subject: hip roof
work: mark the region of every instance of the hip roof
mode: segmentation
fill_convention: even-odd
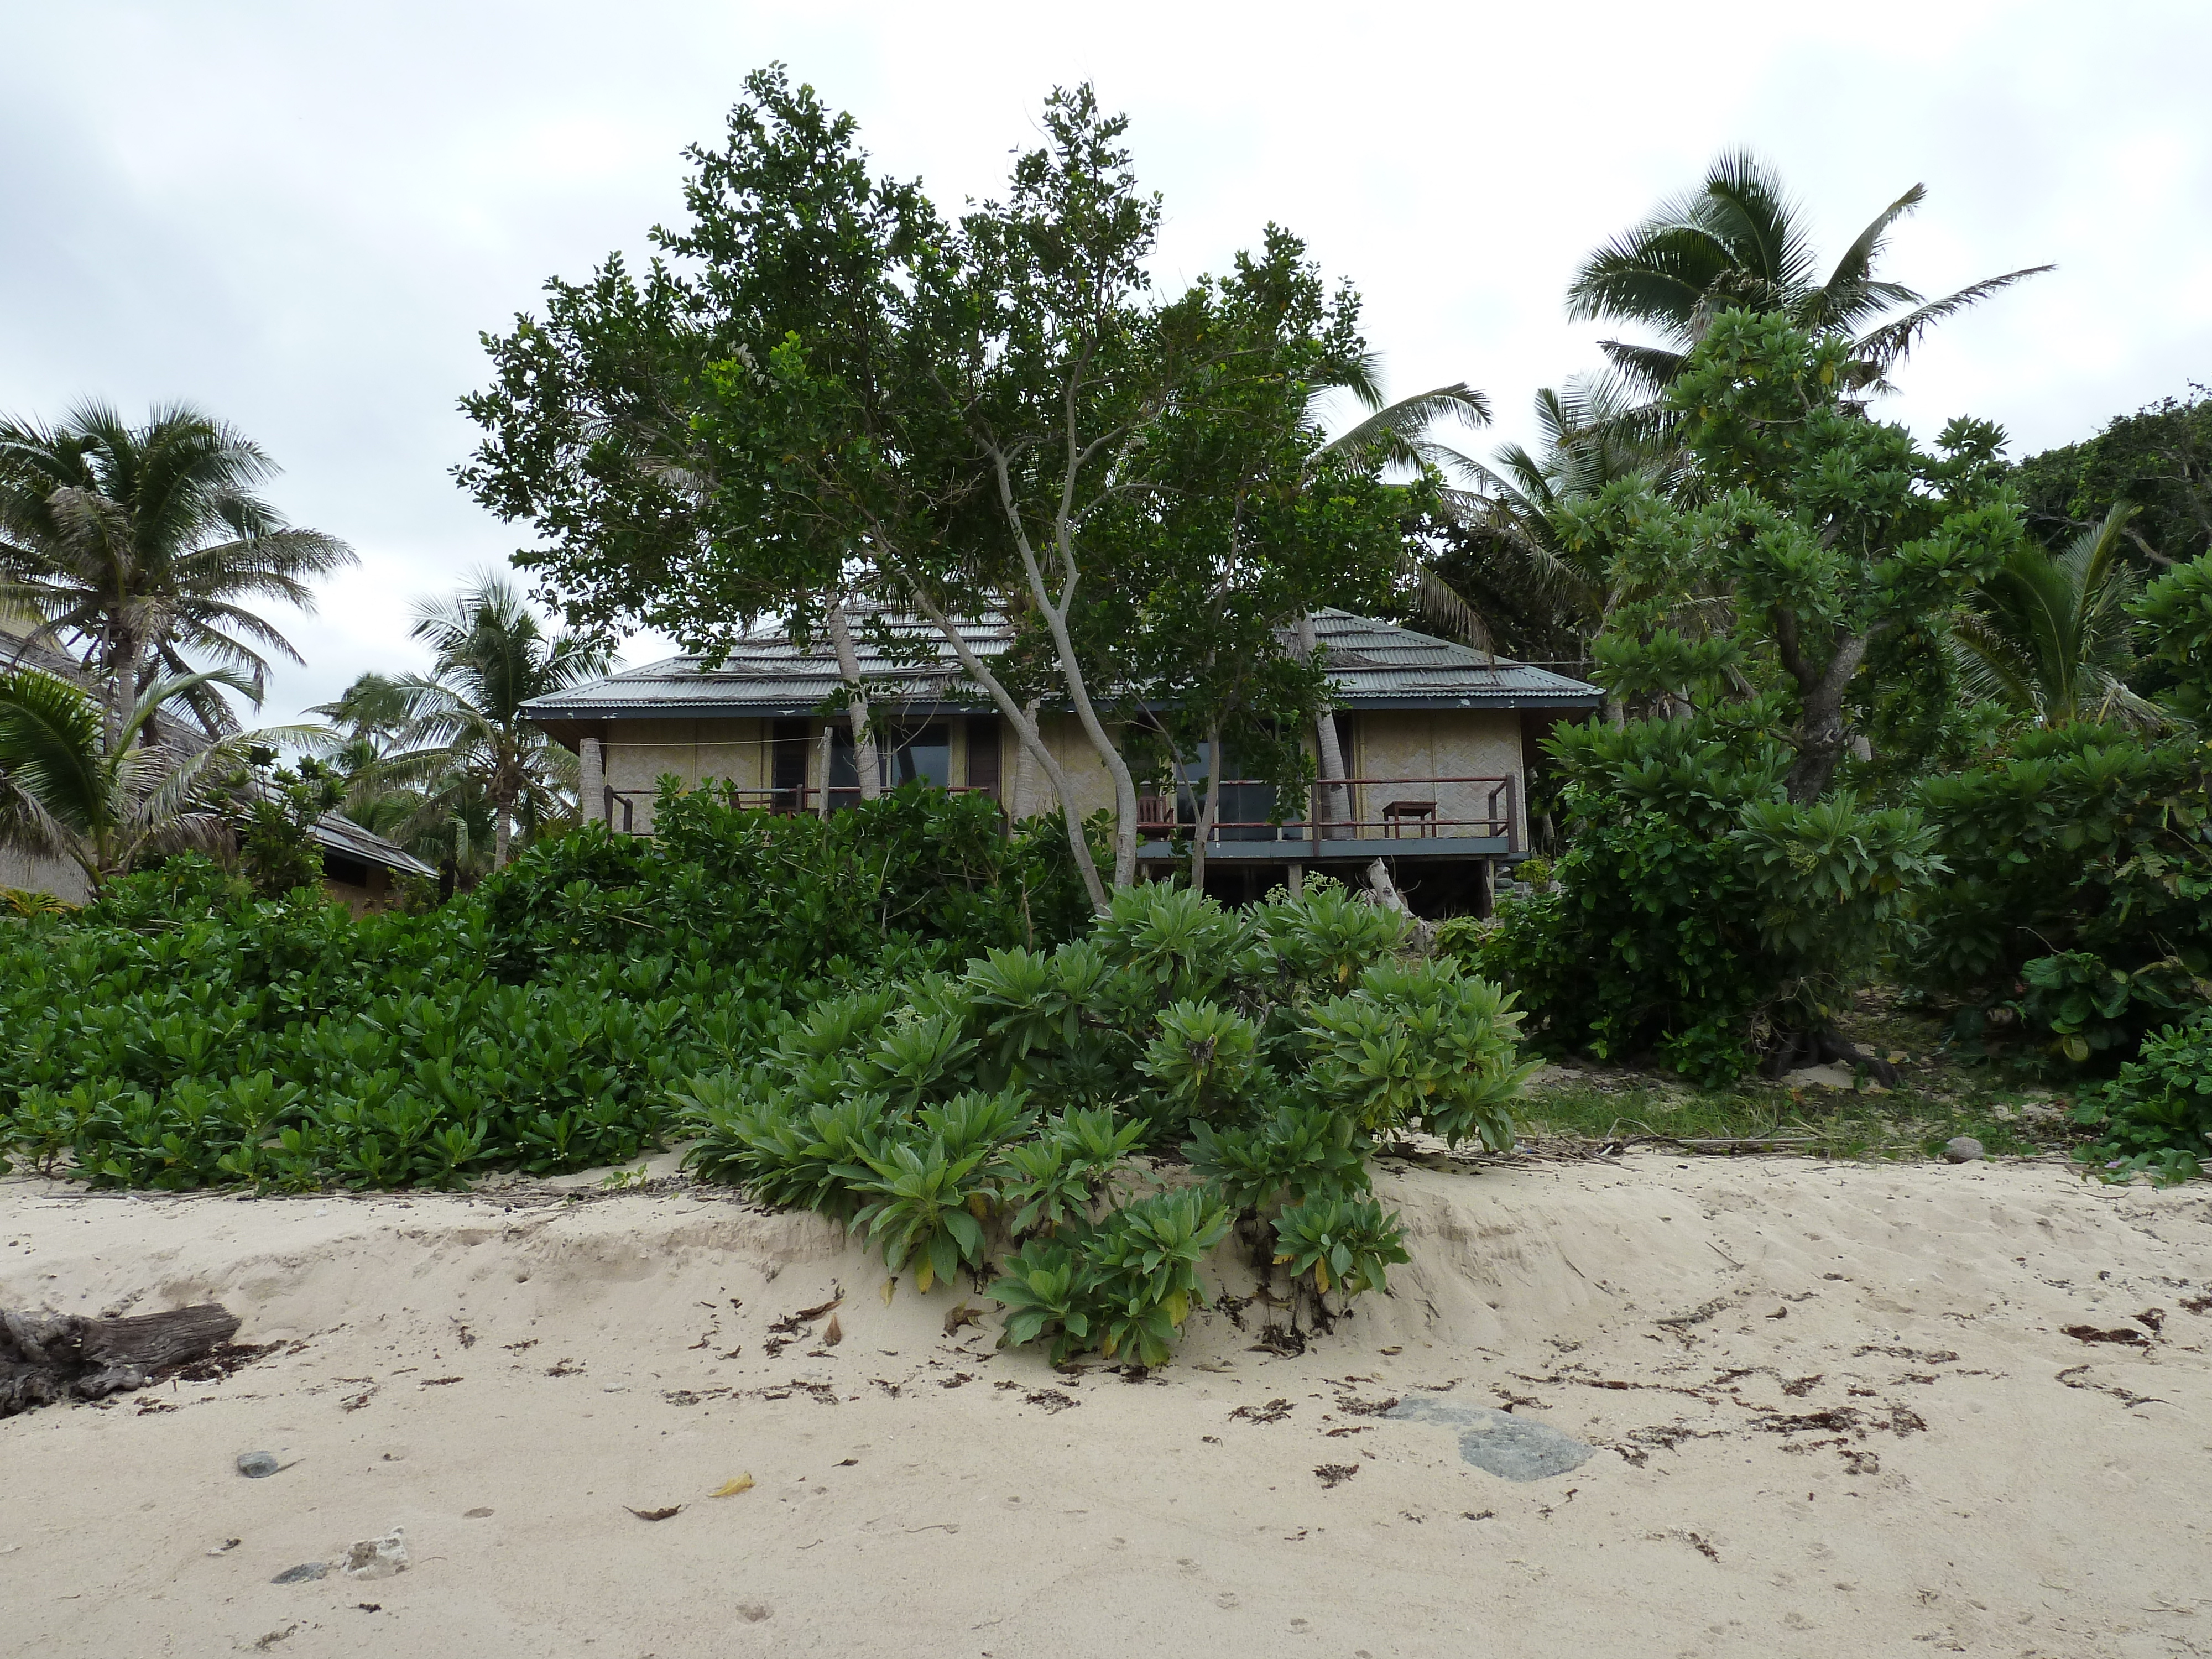
[[[820,711],[844,684],[825,640],[799,647],[778,625],[748,633],[720,660],[693,655],[673,656],[532,700],[523,707],[529,719],[558,734],[586,723],[629,719],[800,716]],[[1316,642],[1325,650],[1337,706],[1349,709],[1594,708],[1601,701],[1598,689],[1577,680],[1379,620],[1329,609],[1314,616]],[[854,634],[860,674],[872,705],[888,707],[945,704],[989,707],[930,623],[914,617],[884,612]],[[1003,616],[988,615],[960,623],[965,641],[978,657],[1004,653],[1011,634]]]

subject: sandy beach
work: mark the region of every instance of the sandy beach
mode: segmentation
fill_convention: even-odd
[[[996,1351],[996,1308],[967,1286],[885,1297],[881,1264],[813,1217],[764,1213],[710,1188],[278,1199],[92,1195],[32,1177],[0,1181],[0,1306],[143,1314],[212,1298],[244,1317],[240,1344],[282,1345],[229,1372],[0,1421],[0,1648],[27,1655],[859,1656],[1359,1655],[2175,1655],[2212,1651],[2212,1190],[2102,1189],[2060,1163],[1852,1165],[1638,1153],[1459,1169],[1384,1165],[1377,1191],[1407,1218],[1414,1261],[1300,1354],[1255,1349],[1273,1320],[1243,1261],[1224,1251],[1212,1278],[1228,1299],[1194,1317],[1176,1364],[1146,1376]],[[1589,1449],[1564,1473],[1513,1480],[1468,1459],[1540,1424]],[[410,1565],[393,1577],[270,1581],[398,1527]],[[234,1460],[260,1449],[285,1467],[249,1480]],[[963,1300],[985,1317],[946,1329]]]

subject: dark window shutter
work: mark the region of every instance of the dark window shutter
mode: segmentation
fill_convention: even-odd
[[[1000,721],[997,715],[970,718],[967,723],[967,787],[999,799],[1001,783]]]

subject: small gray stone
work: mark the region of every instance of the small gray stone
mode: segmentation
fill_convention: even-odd
[[[284,1571],[273,1577],[271,1583],[276,1584],[288,1584],[320,1580],[326,1577],[331,1569],[327,1562],[318,1561],[301,1564]]]
[[[1458,1428],[1462,1461],[1510,1480],[1527,1482],[1565,1474],[1581,1466],[1594,1455],[1594,1449],[1546,1425],[1492,1408],[1451,1405],[1434,1400],[1408,1399],[1387,1413],[1390,1418],[1437,1423]]]
[[[281,1466],[275,1454],[266,1451],[253,1451],[239,1455],[235,1462],[239,1473],[246,1477],[255,1479],[264,1478],[277,1472]]]
[[[1980,1141],[1973,1137],[1961,1135],[1947,1141],[1942,1155],[1952,1164],[1963,1164],[1983,1159],[1985,1156],[1985,1150]]]

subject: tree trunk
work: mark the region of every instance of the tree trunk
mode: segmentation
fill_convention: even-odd
[[[860,799],[867,802],[879,797],[882,775],[866,695],[862,688],[858,660],[842,599],[829,607],[827,623],[838,662],[840,676],[848,688],[848,709]]]
[[[1126,761],[1111,739],[1094,708],[1067,629],[1067,611],[1073,600],[1079,574],[1073,553],[1071,520],[1073,476],[1072,469],[1054,527],[1054,542],[1064,573],[1057,606],[1047,589],[1043,571],[1014,498],[1008,457],[994,449],[994,459],[1000,485],[1001,504],[1029,582],[1030,593],[1053,637],[1057,661],[1075,714],[1109,775],[1115,793],[1114,886],[1117,889],[1133,884],[1135,878],[1138,805],[1134,781]],[[1072,815],[1075,809],[1064,785],[1061,788],[1064,813]],[[1087,847],[1078,860],[1088,866]]]
[[[825,721],[817,744],[820,788],[817,803],[817,817],[825,821],[830,817],[831,809],[830,787],[834,752],[834,727]]]
[[[1204,796],[1199,805],[1192,848],[1190,885],[1194,892],[1204,893],[1207,848],[1218,817],[1218,805],[1225,768],[1222,752],[1220,724],[1217,720],[1209,726],[1207,735],[1208,768]]]
[[[1316,763],[1317,777],[1315,796],[1315,836],[1340,839],[1345,835],[1342,827],[1352,817],[1344,761],[1334,724],[1333,704],[1325,694],[1316,714]],[[1301,612],[1296,625],[1296,637],[1300,653],[1310,660],[1319,649],[1310,612]]]
[[[608,816],[605,796],[604,749],[602,740],[596,737],[580,738],[578,747],[579,764],[579,823],[606,822]]]
[[[115,1391],[143,1388],[157,1369],[204,1356],[231,1339],[241,1322],[217,1304],[203,1304],[163,1314],[118,1320],[0,1310],[0,1418],[66,1398],[98,1399]]]
[[[1096,913],[1104,915],[1109,904],[1064,770],[1042,739],[1036,713],[1039,704],[1034,698],[1025,708],[1015,702],[1010,692],[974,651],[957,625],[918,583],[908,582],[908,592],[916,606],[939,629],[972,682],[986,690],[1022,742],[1024,752],[1033,756],[1057,793],[1073,858]]]
[[[1817,800],[1828,787],[1850,735],[1843,708],[1845,690],[1875,638],[1874,632],[1844,636],[1825,666],[1815,669],[1800,653],[1794,617],[1787,617],[1776,629],[1778,655],[1800,687],[1800,720],[1795,740],[1798,754],[1787,779],[1788,797],[1794,804],[1807,805]]]

